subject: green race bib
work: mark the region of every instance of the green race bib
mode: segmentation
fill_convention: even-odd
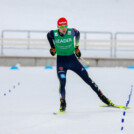
[[[59,35],[58,30],[54,30],[54,38],[55,36],[54,42],[56,50],[57,55],[64,55],[62,56],[66,55],[70,55],[73,54],[75,50],[74,45],[74,39],[72,33],[72,29],[67,29],[67,32],[65,36],[63,37]]]

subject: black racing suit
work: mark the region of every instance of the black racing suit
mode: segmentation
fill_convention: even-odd
[[[57,73],[60,83],[60,90],[61,98],[64,99],[65,99],[65,94],[66,96],[65,90],[66,80],[66,76],[67,70],[71,70],[75,72],[77,74],[89,85],[90,85],[93,90],[98,94],[100,93],[100,91],[98,87],[91,79],[88,75],[87,71],[86,70],[83,66],[78,60],[74,53],[72,54],[67,56],[63,56],[57,55]],[[54,30],[50,31],[47,35],[48,40],[50,44],[51,48],[55,48],[53,40],[54,40],[54,35],[53,31]],[[75,37],[75,41],[78,42],[80,37],[80,34],[78,30],[74,29],[72,29],[73,37]],[[59,32],[60,35],[63,36],[64,36],[64,35]]]

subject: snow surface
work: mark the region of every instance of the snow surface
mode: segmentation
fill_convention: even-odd
[[[55,67],[51,70],[47,70],[42,67],[20,67],[19,70],[12,70],[8,67],[0,67],[0,75],[1,73],[0,86],[0,134],[64,134],[122,134],[120,133],[128,134],[132,134],[134,130],[134,95],[132,95],[130,105],[131,109],[127,110],[124,124],[121,123],[121,118],[122,120],[124,110],[120,109],[110,108],[102,108],[98,105],[103,104],[89,86],[82,81],[76,74],[71,71],[68,71],[67,76],[66,93],[67,91],[66,101],[67,99],[67,109],[70,113],[59,115],[54,115],[51,113],[58,111],[59,107],[59,92],[58,94],[59,83],[56,75],[56,71]],[[125,105],[129,94],[131,89],[131,85],[134,85],[134,70],[125,68],[89,68],[87,70],[91,78],[95,81],[106,96],[112,100],[115,104]],[[121,132],[121,126],[124,126],[124,130],[125,131]]]

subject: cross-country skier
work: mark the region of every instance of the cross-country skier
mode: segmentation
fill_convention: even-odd
[[[74,28],[68,28],[68,24],[66,18],[60,18],[57,22],[57,30],[50,30],[52,31],[48,32],[47,37],[51,47],[50,52],[53,57],[56,53],[57,55],[57,73],[60,84],[60,92],[61,96],[60,101],[60,111],[65,111],[66,109],[66,96],[65,90],[66,80],[66,76],[67,70],[71,70],[78,74],[97,94],[100,99],[105,103],[110,106],[114,105],[113,104],[111,100],[110,100],[106,97],[104,95],[95,83],[95,81],[94,83],[90,77],[89,77],[87,72],[83,66],[79,61],[79,60],[77,59],[81,57],[81,53],[79,49],[79,46],[80,32]],[[74,38],[75,36],[75,40],[74,42]]]

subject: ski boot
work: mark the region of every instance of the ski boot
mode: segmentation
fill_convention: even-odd
[[[102,101],[103,102],[109,106],[114,106],[114,105],[111,100],[110,101],[107,97],[106,98],[100,90],[98,94],[99,97]]]
[[[60,112],[64,112],[66,109],[66,103],[65,99],[60,99],[61,104],[60,105]]]

